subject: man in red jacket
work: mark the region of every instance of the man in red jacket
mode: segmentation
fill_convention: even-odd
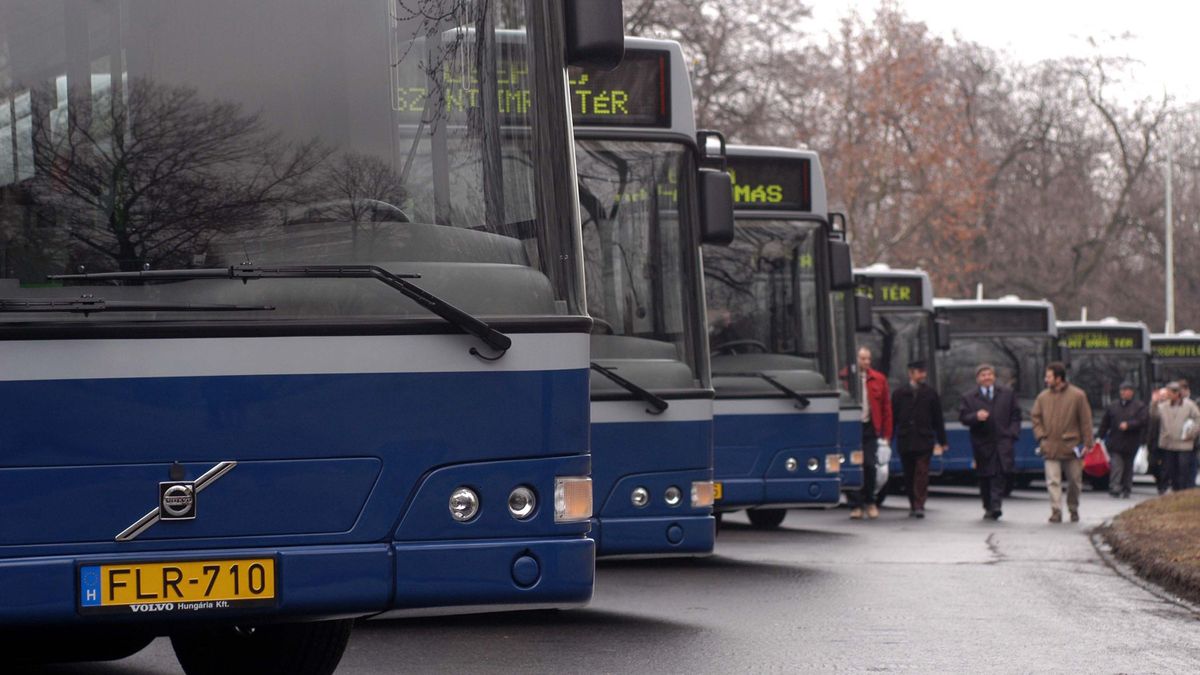
[[[862,519],[865,513],[867,518],[876,519],[880,513],[875,502],[876,488],[876,462],[878,440],[889,442],[892,432],[892,407],[886,375],[871,368],[872,353],[869,348],[861,346],[857,354],[858,371],[863,403],[863,485],[861,490],[847,493],[852,519]]]

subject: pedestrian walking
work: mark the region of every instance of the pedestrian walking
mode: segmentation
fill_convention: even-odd
[[[1191,471],[1193,449],[1197,438],[1200,434],[1200,410],[1193,401],[1185,397],[1183,391],[1178,382],[1172,382],[1167,385],[1168,397],[1153,407],[1152,414],[1159,422],[1158,444],[1172,491],[1178,491],[1194,487],[1195,476]]]
[[[1170,486],[1170,482],[1163,453],[1158,444],[1160,427],[1158,416],[1151,414],[1147,427],[1145,441],[1147,445],[1150,464],[1150,472],[1154,479],[1158,495],[1166,494]],[[1168,399],[1171,394],[1166,387],[1162,387],[1152,392],[1150,407],[1151,412],[1157,404]]]
[[[909,382],[897,389],[892,395],[892,407],[895,418],[895,436],[903,467],[905,485],[910,504],[910,517],[923,518],[928,489],[930,463],[933,453],[941,454],[947,444],[945,428],[940,398],[934,389],[926,383],[927,371],[924,361],[914,361],[907,366]]]
[[[1082,455],[1093,443],[1091,408],[1085,392],[1067,382],[1065,366],[1058,361],[1047,365],[1044,381],[1047,387],[1036,398],[1031,414],[1035,438],[1039,443],[1044,463],[1046,483],[1051,503],[1050,523],[1062,523],[1062,485],[1065,477],[1067,484],[1067,504],[1072,522],[1079,522],[1079,497],[1082,487]]]
[[[976,367],[976,388],[962,394],[959,410],[959,421],[969,430],[985,519],[998,520],[1002,515],[1002,503],[1006,490],[1006,476],[1014,471],[1014,447],[1020,433],[1021,412],[1013,390],[996,382],[995,368],[990,364],[984,363]]]
[[[1112,402],[1105,411],[1098,430],[1098,437],[1105,441],[1111,463],[1109,489],[1110,496],[1128,498],[1131,493],[1133,474],[1133,461],[1139,447],[1142,443],[1149,418],[1149,409],[1143,402],[1135,398],[1135,388],[1133,382],[1125,381],[1120,384],[1118,400]]]
[[[1200,471],[1200,438],[1198,438],[1194,445],[1190,465],[1188,476],[1193,477],[1188,486],[1195,487],[1195,477]],[[1189,383],[1187,379],[1181,378],[1178,381],[1180,384],[1184,397],[1195,402],[1197,401],[1192,397]],[[1200,409],[1200,402],[1196,405]]]
[[[876,469],[878,442],[881,438],[885,443],[889,442],[892,434],[892,407],[886,375],[871,367],[872,351],[866,346],[858,348],[857,360],[863,407],[862,419],[863,485],[861,490],[848,492],[847,497],[851,509],[850,518],[861,519],[865,514],[868,519],[878,518],[879,512],[876,500]]]

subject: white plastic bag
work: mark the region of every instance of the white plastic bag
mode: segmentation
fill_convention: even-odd
[[[1141,445],[1137,450],[1134,458],[1132,468],[1134,475],[1145,474],[1149,473],[1149,460],[1148,449],[1146,445]]]
[[[891,455],[892,450],[890,444],[885,439],[877,439],[877,443],[876,464],[880,466],[889,466]]]
[[[889,478],[889,469],[891,454],[891,447],[889,443],[882,439],[878,439],[876,458],[876,485],[878,490],[882,490]]]
[[[1195,431],[1195,422],[1191,419],[1187,419],[1182,427],[1181,440],[1185,441],[1192,440],[1195,436],[1193,432]]]

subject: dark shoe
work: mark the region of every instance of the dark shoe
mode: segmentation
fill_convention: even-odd
[[[1070,522],[1079,522],[1080,518],[1079,514],[1077,510],[1071,510],[1070,513]]]
[[[1121,494],[1121,498],[1126,499],[1132,498],[1131,497],[1131,492],[1127,491],[1126,491]]]
[[[1002,515],[1002,511],[998,510],[988,511],[984,516],[984,520],[991,520],[996,521],[1000,519]]]
[[[923,509],[919,509],[912,512],[912,517],[919,519],[923,519],[925,516]]]
[[[1109,492],[1109,496],[1112,498],[1118,498],[1121,496],[1119,492]]]
[[[1057,510],[1053,510],[1049,520],[1050,523],[1062,523],[1062,515],[1061,511]]]
[[[908,515],[909,518],[917,518],[922,516],[918,516],[918,512],[914,510],[910,510],[909,514]]]

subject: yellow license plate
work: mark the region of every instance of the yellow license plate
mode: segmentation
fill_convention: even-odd
[[[713,489],[714,501],[718,501],[722,499],[723,493],[723,488],[721,482],[713,482]]]
[[[863,465],[863,451],[859,450],[860,451],[852,451],[850,463],[853,465]]]
[[[113,564],[80,567],[80,585],[79,606],[81,612],[197,612],[273,604],[276,596],[275,560],[271,558]]]

